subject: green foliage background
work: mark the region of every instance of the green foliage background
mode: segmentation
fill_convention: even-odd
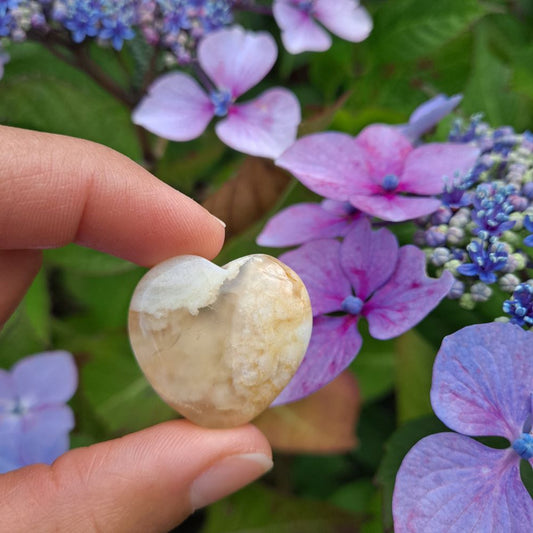
[[[340,96],[350,92],[344,106],[328,116],[330,128],[354,134],[371,122],[403,123],[415,107],[436,93],[465,94],[459,113],[466,117],[481,111],[492,125],[510,125],[521,131],[533,127],[533,3],[529,0],[438,0],[365,0],[376,26],[368,41],[355,45],[336,39],[328,53],[292,56],[282,51],[273,74],[263,85],[282,84],[296,91],[307,117],[334,104]],[[364,404],[357,429],[359,446],[346,454],[327,456],[276,456],[276,468],[266,479],[196,515],[178,531],[279,533],[376,532],[393,530],[390,503],[395,473],[403,455],[415,441],[427,434],[445,429],[432,414],[428,396],[433,358],[443,337],[468,323],[488,321],[490,316],[460,311],[448,301],[413,331],[395,341],[380,342],[365,337],[362,351],[351,367],[359,382]],[[22,356],[52,348],[69,349],[76,355],[81,374],[81,388],[72,402],[78,421],[71,443],[77,447],[117,436],[174,417],[174,413],[151,390],[135,363],[127,340],[126,321],[129,299],[144,269],[104,254],[72,245],[63,249],[46,251],[44,268],[17,311],[0,333],[0,366],[6,368]],[[11,61],[0,84],[0,124],[71,135],[103,143],[142,163],[143,154],[127,107],[107,93],[82,72],[62,62],[38,44],[27,42],[10,46]],[[153,172],[173,186],[194,197],[216,189],[237,171],[244,157],[224,147],[210,131],[198,141],[180,144],[169,143]],[[91,55],[124,87],[142,71],[142,46],[133,41],[120,55],[91,46]],[[219,259],[221,263],[258,249],[253,240],[262,225],[262,221],[228,242]],[[308,197],[303,188],[293,184],[276,208]],[[265,17],[249,16],[242,20],[250,28],[265,27]],[[450,118],[436,130],[436,138],[444,139]],[[279,41],[279,31],[268,20],[266,24]]]

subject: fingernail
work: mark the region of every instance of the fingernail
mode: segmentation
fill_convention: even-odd
[[[212,214],[213,218],[215,218],[225,229],[226,227],[226,223],[224,221],[213,215]]]
[[[194,510],[210,504],[234,492],[255,480],[273,467],[272,458],[260,453],[250,453],[226,457],[216,463],[198,477],[192,484],[190,490],[190,502]]]

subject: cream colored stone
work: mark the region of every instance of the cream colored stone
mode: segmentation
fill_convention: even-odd
[[[183,256],[170,259],[151,269],[139,282],[130,304],[129,330],[132,347],[141,368],[154,388],[165,401],[183,415],[199,425],[216,428],[236,426],[248,422],[268,407],[290,380],[299,366],[307,348],[312,328],[311,306],[307,292],[301,280],[292,270],[275,258],[260,253],[240,258],[220,267],[198,256]]]

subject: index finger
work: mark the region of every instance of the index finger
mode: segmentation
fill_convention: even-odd
[[[102,145],[74,138],[7,127],[0,127],[0,141],[5,155],[0,170],[0,250],[55,248],[73,242],[118,256],[144,266],[150,266],[174,255],[191,254],[212,258],[218,253],[223,242],[224,230],[220,221],[195,202],[158,179],[126,157]]]

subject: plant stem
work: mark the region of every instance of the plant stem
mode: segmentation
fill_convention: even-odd
[[[140,96],[142,97],[154,79],[154,76],[156,71],[158,51],[158,47],[154,45],[152,55],[150,58],[149,64],[144,75],[142,84],[140,92]]]
[[[199,64],[196,59],[191,65],[194,72],[196,76],[207,92],[210,93],[216,90],[216,87],[204,71]]]
[[[91,77],[97,84],[108,92],[118,100],[124,104],[130,109],[134,108],[138,102],[129,92],[125,90],[110,77],[105,72],[101,67],[90,58],[87,48],[82,46],[71,49],[74,55],[75,61],[74,65]]]
[[[148,134],[147,130],[142,127],[143,126],[136,125],[135,128],[141,149],[143,157],[143,166],[149,171],[153,170],[157,162],[157,158],[152,148]]]
[[[85,73],[98,85],[127,107],[130,111],[134,110],[143,94],[135,95],[132,91],[128,91],[122,87],[99,66],[90,56],[86,45],[73,43],[60,34],[52,32],[45,33],[33,31],[27,36],[32,40],[40,43],[56,57],[62,61]],[[156,162],[156,158],[152,150],[148,133],[144,128],[136,125],[135,129],[143,157],[143,166],[149,170],[153,169]],[[155,66],[155,57],[153,61]]]
[[[55,56],[70,65],[84,72],[100,86],[121,102],[126,105],[129,109],[133,109],[137,103],[129,92],[124,89],[114,80],[96,63],[90,57],[87,48],[84,44],[76,44],[68,40],[62,35],[58,33],[52,32],[45,33],[36,31],[29,31],[28,38],[41,44]],[[64,52],[65,48],[70,54]]]

